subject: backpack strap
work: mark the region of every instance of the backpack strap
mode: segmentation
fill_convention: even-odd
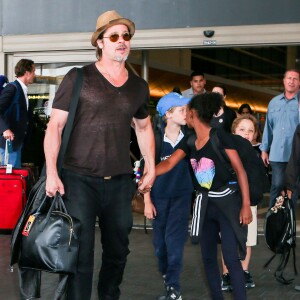
[[[285,248],[282,254],[281,254],[279,266],[277,268],[274,273],[274,277],[275,277],[277,281],[283,284],[287,285],[293,282],[294,278],[286,279],[284,276],[284,270],[288,262],[290,255],[290,248]]]
[[[158,164],[159,162],[160,154],[163,141],[163,135],[165,127],[165,124],[162,118],[157,114],[153,116],[152,122],[152,126],[154,134],[155,142],[155,164]]]
[[[210,139],[212,147],[214,151],[223,165],[225,166],[227,170],[231,175],[235,175],[235,172],[230,162],[230,160],[225,150],[222,145],[216,130],[217,129],[213,128],[210,131]]]
[[[288,200],[287,204],[289,208],[290,215],[292,220],[292,236],[291,247],[293,251],[293,262],[294,272],[296,275],[298,274],[296,264],[296,257],[295,253],[296,243],[296,222],[295,211],[293,201],[289,200]]]
[[[267,268],[268,266],[273,260],[276,256],[276,253],[264,264],[263,268]]]
[[[190,149],[191,149],[195,148],[195,144],[196,138],[197,138],[195,133],[193,133],[189,135],[187,139],[187,144]]]
[[[296,264],[296,259],[295,250],[295,246],[292,248],[293,252],[293,262],[294,272],[297,276],[298,274]]]

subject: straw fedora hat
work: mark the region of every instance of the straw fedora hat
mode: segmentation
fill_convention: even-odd
[[[134,35],[135,31],[135,25],[131,20],[124,18],[118,14],[115,10],[111,10],[104,13],[99,16],[97,20],[96,26],[96,30],[93,34],[91,38],[91,44],[95,47],[97,46],[97,42],[96,42],[100,34],[110,27],[115,25],[122,24],[127,26],[132,37]]]

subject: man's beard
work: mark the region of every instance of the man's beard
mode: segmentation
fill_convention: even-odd
[[[129,55],[122,57],[124,56],[115,56],[114,59],[115,61],[120,62],[125,62],[127,60],[128,56]]]

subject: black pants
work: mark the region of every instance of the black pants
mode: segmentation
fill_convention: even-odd
[[[101,233],[102,253],[102,263],[99,275],[98,291],[99,299],[104,300],[115,300],[119,299],[120,293],[119,285],[121,284],[129,250],[129,236],[132,226],[131,199],[133,192],[133,185],[130,175],[122,175],[114,177],[108,180],[102,178],[96,177],[83,176],[68,170],[63,170],[63,180],[65,188],[65,203],[69,214],[80,220],[81,224],[80,249],[79,253],[78,272],[74,275],[70,275],[68,279],[67,294],[67,300],[89,300],[91,297],[94,260],[94,249],[95,227],[96,216],[99,216],[99,224]]]
[[[225,263],[229,270],[231,280],[233,287],[233,299],[240,300],[244,300],[247,298],[246,293],[244,273],[242,267],[238,254],[238,245],[236,237],[229,221],[220,209],[214,204],[210,203],[208,198],[208,202],[200,244],[205,271],[213,300],[219,300],[224,298],[221,288],[221,278],[217,258],[218,242],[220,238],[220,232],[221,234],[221,243],[222,251]],[[235,197],[233,194],[226,197]],[[239,218],[238,214],[235,218]]]

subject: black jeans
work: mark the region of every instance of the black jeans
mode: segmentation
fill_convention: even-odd
[[[215,300],[220,300],[224,298],[221,288],[221,278],[217,258],[218,244],[221,232],[221,243],[222,251],[225,263],[229,270],[232,286],[233,284],[233,299],[240,300],[244,300],[247,298],[246,293],[244,273],[238,255],[238,244],[233,230],[227,218],[217,206],[209,202],[209,198],[202,231],[201,242],[200,241],[203,262],[211,293],[212,299]],[[234,197],[232,194],[226,197]]]
[[[101,233],[102,253],[102,264],[99,274],[98,291],[99,299],[104,300],[115,300],[119,299],[120,293],[119,285],[121,284],[129,250],[129,236],[132,226],[131,200],[133,192],[133,187],[132,180],[130,175],[122,175],[113,177],[108,180],[103,178],[84,176],[73,172],[69,170],[63,170],[63,180],[65,188],[65,204],[70,215],[80,220],[81,224],[80,249],[79,253],[78,270],[76,274],[69,276],[67,290],[67,300],[87,300],[91,299],[94,259],[95,220],[97,215],[99,218],[99,225]]]

